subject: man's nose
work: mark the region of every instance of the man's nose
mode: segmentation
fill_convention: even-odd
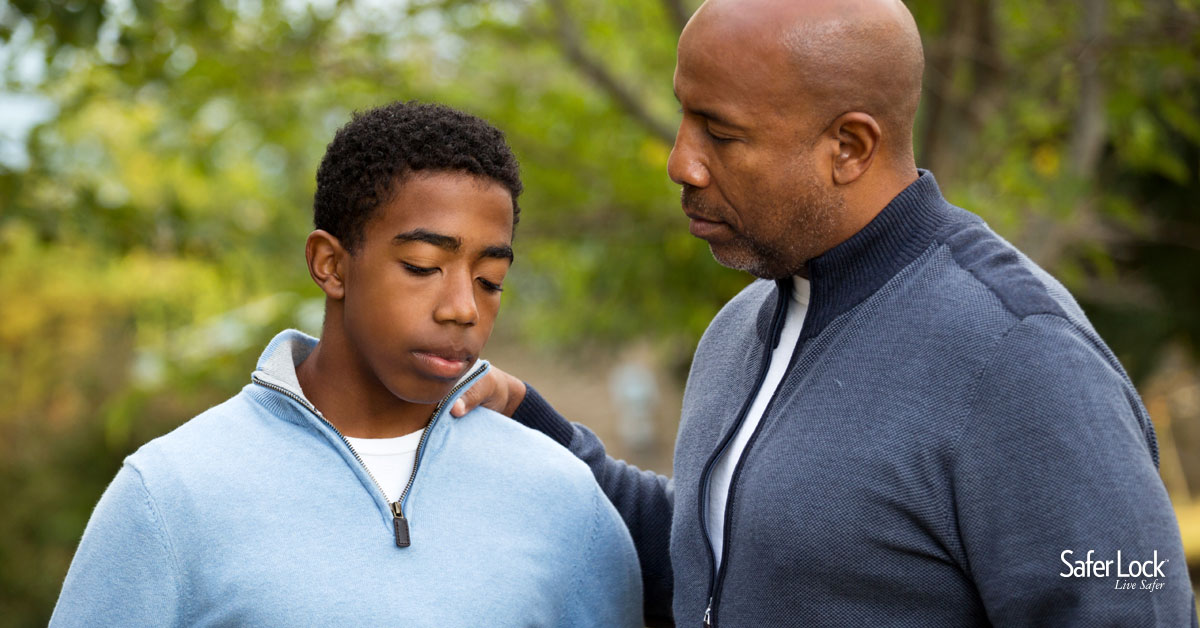
[[[434,313],[435,320],[440,323],[454,323],[460,325],[468,326],[476,324],[478,320],[478,310],[475,297],[474,282],[469,272],[453,276],[447,276]]]
[[[695,124],[684,117],[677,132],[676,138],[669,157],[667,166],[668,174],[672,181],[681,185],[686,184],[699,188],[707,187],[710,180],[710,174],[703,153],[699,150],[696,135],[698,130]]]

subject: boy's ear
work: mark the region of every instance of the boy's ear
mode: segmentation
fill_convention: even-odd
[[[308,237],[306,243],[306,257],[310,275],[314,281],[330,299],[339,300],[343,299],[345,294],[344,279],[348,264],[349,253],[335,236],[321,229],[316,229]]]

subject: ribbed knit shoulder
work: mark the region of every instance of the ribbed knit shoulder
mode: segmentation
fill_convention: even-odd
[[[952,209],[960,217],[948,225],[938,239],[948,250],[959,267],[988,289],[1014,318],[1014,324],[1029,317],[1044,314],[1060,318],[1068,324],[1058,332],[1075,334],[1088,343],[1099,357],[1118,373],[1131,390],[1133,385],[1116,357],[1100,337],[1077,302],[1059,281],[991,229],[974,215],[958,208]]]
[[[1046,275],[1038,276],[1034,271],[1036,265],[1016,249],[993,232],[985,223],[964,217],[949,226],[943,240],[958,264],[994,293],[1011,313],[1019,319],[1035,314],[1053,314],[1066,318],[1067,314],[1060,300],[1069,297],[1064,289],[1055,296],[1046,284],[1046,279],[1058,283]]]

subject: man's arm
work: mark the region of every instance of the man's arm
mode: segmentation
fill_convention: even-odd
[[[1100,347],[1062,318],[1035,314],[1012,328],[983,374],[956,448],[952,471],[955,510],[951,514],[961,534],[967,567],[993,624],[999,627],[1034,626],[1196,626],[1194,601],[1174,513],[1156,469],[1154,435],[1135,392]]]
[[[523,424],[542,432],[569,450],[588,465],[605,494],[621,515],[634,541],[641,567],[646,622],[648,626],[673,626],[671,615],[673,580],[669,554],[669,543],[673,503],[673,484],[669,478],[634,466],[608,456],[600,439],[585,427],[564,418],[529,385],[493,366],[452,408],[452,415],[461,416],[479,404],[509,416]]]
[[[181,588],[175,555],[161,524],[158,512],[137,471],[127,464],[118,473],[101,498],[90,519],[67,575],[50,623],[54,627],[85,626],[170,626],[179,624]]]

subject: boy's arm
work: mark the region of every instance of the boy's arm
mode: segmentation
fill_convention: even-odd
[[[587,428],[567,420],[556,411],[529,385],[493,366],[487,374],[473,385],[456,403],[451,411],[454,416],[462,416],[475,407],[481,405],[511,417],[523,424],[546,434],[588,464],[601,488],[620,514],[633,537],[641,567],[644,586],[645,618],[649,626],[671,625],[673,578],[669,555],[669,542],[673,503],[673,484],[669,478],[649,471],[644,471],[606,455],[602,442]]]
[[[636,553],[622,520],[611,504],[593,483],[589,483],[591,506],[588,521],[577,528],[586,536],[571,545],[577,554],[571,561],[574,571],[569,593],[563,608],[564,614],[556,624],[562,626],[608,628],[612,627],[637,628],[644,626],[643,620],[642,585]]]
[[[673,579],[669,554],[669,543],[673,502],[673,483],[669,478],[634,466],[608,456],[601,441],[586,427],[568,421],[555,410],[529,385],[526,394],[512,415],[515,420],[544,433],[568,449],[588,465],[600,486],[627,526],[634,542],[641,568],[646,621],[649,626],[672,625],[671,614]]]
[[[101,498],[90,519],[70,567],[50,622],[53,627],[84,626],[171,626],[179,623],[181,587],[175,554],[163,529],[161,518],[136,469],[126,464],[118,473]]]

